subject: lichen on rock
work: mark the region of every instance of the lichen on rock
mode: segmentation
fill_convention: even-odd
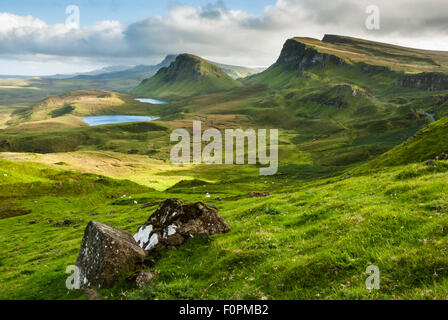
[[[132,235],[122,230],[99,222],[91,221],[86,228],[76,265],[79,269],[80,288],[87,288],[94,287],[101,288],[107,286],[111,286],[118,280],[122,273],[130,271],[135,271],[138,266],[142,264],[146,255],[145,251],[138,246]]]
[[[230,228],[221,216],[213,209],[201,202],[191,203],[184,203],[181,199],[172,199],[167,199],[160,204],[158,208],[138,230],[134,237],[140,247],[150,252],[164,246],[180,246],[187,240],[199,236],[207,236],[215,234],[230,232]]]

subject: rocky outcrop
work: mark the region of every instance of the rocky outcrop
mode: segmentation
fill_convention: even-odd
[[[163,82],[170,83],[174,81],[185,80],[195,80],[195,81],[203,79],[211,74],[214,75],[221,75],[227,78],[227,74],[218,66],[191,54],[181,54],[176,57],[175,61],[165,68],[161,68],[156,75],[163,75]]]
[[[53,223],[53,227],[64,227],[69,226],[73,224],[74,224],[71,220],[67,219],[66,220],[55,222]]]
[[[444,153],[441,154],[437,156],[436,156],[435,160],[442,161],[448,160],[448,154]]]
[[[91,221],[86,228],[79,255],[76,262],[77,270],[77,283],[79,288],[85,289],[109,287],[116,283],[122,274],[128,272],[135,273],[131,277],[139,287],[147,285],[161,273],[158,271],[141,271],[141,268],[148,265],[148,260],[155,264],[154,255],[148,257],[147,254],[163,246],[170,247],[181,246],[186,240],[196,237],[229,232],[230,228],[221,216],[213,209],[200,202],[184,204],[180,199],[167,199],[160,204],[158,208],[140,228],[134,236],[122,230],[99,222]]]
[[[277,64],[283,65],[285,67],[292,70],[298,70],[300,74],[304,71],[316,66],[320,66],[324,67],[331,64],[336,65],[344,65],[345,63],[344,59],[336,56],[324,53],[319,52],[314,48],[306,45],[294,39],[288,39],[284,45],[280,56],[278,60],[277,59]]]
[[[99,222],[91,221],[86,228],[79,255],[75,265],[79,268],[79,279],[81,288],[86,288],[95,287],[100,288],[113,285],[119,278],[123,272],[134,271],[142,264],[146,255],[145,251],[138,246],[131,234],[119,229]]]
[[[432,159],[428,160],[423,164],[426,166],[432,166],[432,167],[436,166],[436,162],[434,161],[444,161],[448,160],[448,154],[444,153],[440,154],[441,155],[436,156],[434,160]]]
[[[448,89],[448,75],[442,73],[428,72],[430,73],[409,74],[401,76],[397,81],[397,85],[410,88],[414,88],[426,91],[439,91]]]
[[[272,195],[268,192],[254,191],[250,193],[250,197],[252,198],[257,197],[268,197]]]
[[[167,199],[160,204],[158,208],[142,226],[138,230],[134,237],[139,246],[148,252],[150,252],[164,246],[179,246],[189,239],[200,236],[207,236],[215,234],[230,232],[230,228],[221,216],[213,209],[200,202],[185,204],[182,200],[176,199]]]
[[[233,79],[218,66],[197,56],[189,54],[182,54],[177,56],[176,60],[168,67],[162,68],[153,77],[146,79],[135,89],[132,92],[137,95],[149,95],[156,98],[172,98],[173,96],[184,97],[196,95],[228,90],[242,86],[240,82]]]
[[[364,63],[360,63],[360,66],[363,72],[370,74],[375,74],[387,72],[391,72],[392,73],[391,69],[385,66],[372,65]]]

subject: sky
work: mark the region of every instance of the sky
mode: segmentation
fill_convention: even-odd
[[[191,53],[217,62],[249,66],[268,66],[276,60],[285,41],[293,36],[306,36],[320,39],[326,34],[340,34],[424,49],[448,50],[448,0],[442,0],[267,0],[40,0],[22,0],[18,1],[0,0],[0,74],[21,75],[37,75],[64,74],[89,71],[107,66],[118,65],[156,64],[168,54]],[[376,6],[375,17],[379,28],[366,28],[366,21],[372,18],[371,5]],[[76,6],[79,10],[79,25],[74,22],[72,11],[66,14],[67,6]]]

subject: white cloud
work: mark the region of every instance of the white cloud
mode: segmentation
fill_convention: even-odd
[[[49,26],[39,20],[28,17],[21,17],[8,14],[0,14],[0,26],[6,26],[10,21],[14,21],[14,24],[0,29],[0,54],[41,54],[61,56],[76,56],[83,57],[124,55],[128,53],[123,37],[123,31],[124,27],[119,22],[113,21],[102,21],[90,27],[79,29],[74,29],[61,24]]]
[[[41,20],[35,18],[31,16],[19,16],[8,13],[0,13],[0,34],[13,30],[18,30],[26,28],[31,29],[41,29],[47,27],[46,23]]]
[[[276,4],[266,7],[262,16],[254,16],[242,11],[229,9],[220,1],[200,7],[180,5],[173,6],[166,16],[153,16],[129,25],[124,25],[117,21],[101,21],[95,25],[78,29],[71,29],[61,25],[48,25],[44,22],[30,16],[22,17],[7,13],[0,13],[0,55],[26,55],[43,54],[57,59],[61,57],[73,57],[101,61],[119,59],[151,61],[166,54],[188,52],[221,62],[248,65],[268,65],[275,61],[285,40],[294,36],[322,37],[326,33],[341,34],[429,49],[448,50],[448,0],[429,0],[425,1],[411,0],[380,0],[376,1],[381,10],[381,31],[366,31],[364,24],[366,17],[365,8],[371,4],[371,0],[278,0]]]

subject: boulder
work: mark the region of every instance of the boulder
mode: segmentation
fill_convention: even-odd
[[[444,153],[439,155],[436,157],[436,160],[442,161],[444,160],[448,160],[448,155]]]
[[[72,225],[74,223],[71,220],[67,219],[66,220],[60,221],[53,223],[53,227],[64,227]]]
[[[254,191],[250,193],[250,197],[254,198],[255,197],[267,197],[272,195],[268,192],[267,192]]]
[[[98,293],[95,289],[87,288],[89,289],[85,289],[84,294],[86,299],[89,300],[103,300],[103,298],[99,292]]]
[[[429,160],[425,162],[424,165],[426,166],[430,166],[434,167],[435,166],[435,162],[433,160]]]
[[[99,222],[91,221],[86,228],[79,255],[75,265],[79,268],[79,279],[81,288],[86,288],[95,287],[99,288],[112,286],[119,278],[123,272],[131,272],[136,270],[143,262],[145,258],[145,251],[138,246],[131,234],[119,229]]]
[[[136,277],[135,281],[138,288],[141,288],[150,284],[153,279],[157,277],[160,273],[159,271],[140,271],[136,276]]]
[[[187,240],[199,236],[207,236],[215,234],[230,232],[230,228],[221,216],[213,209],[201,202],[191,203],[185,203],[179,199],[167,199],[160,204],[158,208],[138,230],[134,237],[139,246],[148,252],[154,251],[158,248],[165,246],[180,246]]]

